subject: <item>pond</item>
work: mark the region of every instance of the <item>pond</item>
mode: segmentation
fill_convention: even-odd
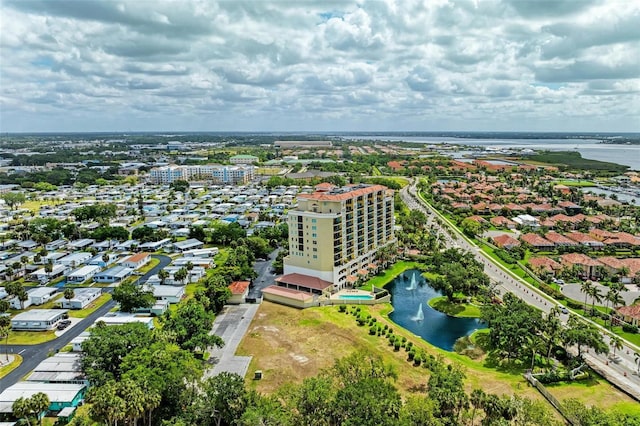
[[[432,308],[428,305],[428,300],[443,295],[438,291],[434,290],[428,283],[419,270],[412,269],[406,271],[398,276],[389,284],[385,287],[391,295],[391,302],[394,310],[390,315],[390,319],[402,327],[421,337],[435,346],[448,351],[452,351],[455,342],[458,338],[469,335],[478,329],[487,327],[476,318],[463,318],[451,317]]]

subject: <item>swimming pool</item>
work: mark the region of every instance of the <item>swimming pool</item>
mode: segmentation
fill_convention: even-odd
[[[356,300],[369,300],[373,299],[373,297],[369,295],[350,295],[342,294],[337,298],[341,299]]]

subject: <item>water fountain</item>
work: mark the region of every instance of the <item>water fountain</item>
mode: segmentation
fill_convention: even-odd
[[[414,272],[411,276],[411,279],[409,287],[406,288],[406,290],[413,290],[417,289],[417,282],[416,277]]]
[[[424,320],[424,314],[422,306],[422,303],[420,303],[419,308],[416,314],[412,319],[413,321],[420,322]]]

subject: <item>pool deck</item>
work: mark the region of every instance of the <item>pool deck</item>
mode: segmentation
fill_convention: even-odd
[[[338,300],[343,301],[350,300],[349,298],[343,298],[340,296],[350,296],[355,297],[351,300],[367,300],[374,299],[375,297],[373,293],[367,291],[355,289],[343,289],[331,295],[331,300]],[[361,299],[355,298],[359,296]]]

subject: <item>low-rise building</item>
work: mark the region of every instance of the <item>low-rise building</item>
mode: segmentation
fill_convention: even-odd
[[[132,269],[136,270],[144,266],[150,262],[151,258],[150,253],[146,252],[141,252],[133,255],[127,258],[121,262],[121,265]]]
[[[250,283],[249,281],[233,281],[228,287],[231,292],[231,296],[227,303],[232,304],[240,304],[245,303],[249,291]]]
[[[87,265],[73,271],[67,275],[67,282],[74,283],[81,283],[88,280],[97,274],[101,269],[101,267],[97,265]]]
[[[29,381],[20,381],[6,388],[0,395],[0,413],[13,414],[12,404],[20,398],[29,398],[38,393],[45,393],[49,399],[50,402],[48,410],[53,411],[59,411],[67,407],[76,407],[83,401],[87,387],[86,385],[75,383],[48,383]]]
[[[133,269],[124,266],[118,265],[98,273],[94,277],[94,281],[101,283],[113,283],[121,281],[129,276],[133,273]]]
[[[67,314],[67,309],[34,309],[34,310],[23,312],[11,319],[12,330],[19,331],[42,331],[51,330],[55,328],[60,320]]]
[[[62,308],[69,309],[83,309],[87,307],[91,302],[99,298],[102,293],[101,288],[75,288],[74,291],[74,296],[72,299],[68,299],[64,298],[60,299]]]

